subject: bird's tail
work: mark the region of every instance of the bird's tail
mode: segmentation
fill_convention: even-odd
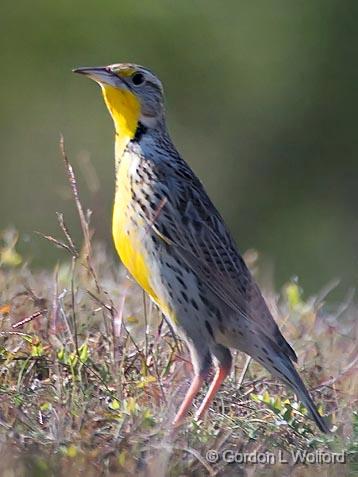
[[[233,333],[226,339],[225,346],[234,347],[244,352],[266,368],[271,373],[282,381],[295,392],[300,400],[306,407],[320,430],[325,433],[330,432],[330,429],[324,418],[320,415],[311,397],[297,371],[292,361],[297,359],[293,350],[285,340],[281,333],[270,334],[264,327],[259,327],[256,322],[252,321],[248,324],[243,323],[239,329],[239,333]]]
[[[329,433],[330,429],[326,421],[319,413],[313,401],[302,380],[290,359],[284,353],[276,353],[273,359],[273,364],[269,363],[263,363],[267,369],[282,380],[295,392],[302,403],[306,406],[317,425],[320,430],[325,433]]]

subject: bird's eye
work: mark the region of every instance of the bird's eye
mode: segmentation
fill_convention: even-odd
[[[144,79],[145,79],[143,74],[141,73],[134,73],[131,78],[134,85],[138,86],[144,83]]]

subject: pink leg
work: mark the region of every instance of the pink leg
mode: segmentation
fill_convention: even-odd
[[[206,412],[217,392],[223,382],[230,372],[230,367],[219,366],[217,370],[214,378],[207,393],[196,414],[196,420],[199,420],[203,418]]]
[[[193,400],[201,388],[203,384],[205,377],[198,375],[194,377],[194,378],[177,413],[173,422],[173,426],[176,427],[180,426],[183,422],[189,408],[192,404]]]

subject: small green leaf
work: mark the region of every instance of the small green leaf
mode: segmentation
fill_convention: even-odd
[[[76,353],[74,352],[70,354],[68,358],[68,362],[71,367],[75,367],[78,361],[78,357]]]
[[[47,411],[51,411],[52,409],[52,404],[49,402],[45,402],[40,405],[40,410],[45,412]]]
[[[60,361],[64,361],[65,359],[65,351],[63,346],[57,353],[57,357]]]
[[[43,354],[44,350],[41,342],[36,340],[37,341],[33,340],[33,344],[31,348],[31,356],[36,357],[41,357]]]
[[[120,409],[120,403],[117,399],[113,399],[111,403],[109,404],[109,408],[112,410],[116,411]]]
[[[301,304],[302,300],[301,299],[301,291],[299,286],[295,283],[292,282],[287,285],[285,290],[288,302],[289,306],[290,305],[291,309],[294,309]]]
[[[127,324],[138,324],[139,322],[138,318],[134,316],[130,316],[126,318],[126,320]]]
[[[280,397],[278,396],[276,396],[276,397],[273,404],[274,409],[278,410],[276,411],[281,411],[283,406],[282,407],[282,402]]]
[[[78,450],[76,446],[72,444],[66,448],[65,453],[69,458],[75,458],[77,456],[78,452]]]
[[[271,404],[271,398],[267,390],[266,390],[263,395],[262,397],[262,401],[266,404]]]
[[[151,375],[149,375],[145,377],[142,377],[140,382],[136,384],[138,388],[143,388],[148,384],[155,382],[156,382],[156,377]]]
[[[79,349],[79,353],[81,362],[86,363],[88,359],[89,355],[89,351],[87,343],[83,343]]]
[[[118,463],[123,467],[124,467],[126,462],[127,452],[128,451],[124,450],[122,451],[121,451],[118,457]]]

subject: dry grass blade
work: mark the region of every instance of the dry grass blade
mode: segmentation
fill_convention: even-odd
[[[50,335],[56,335],[57,331],[58,313],[58,266],[56,266],[54,271],[53,278],[53,286],[52,301],[52,305],[51,312],[49,317],[48,330]]]
[[[76,257],[72,257],[71,272],[71,292],[72,314],[72,320],[74,332],[74,339],[76,351],[76,352],[79,357],[79,347],[78,336],[77,321],[76,316],[75,295],[75,289],[74,285],[76,261]]]
[[[47,240],[52,243],[56,246],[60,248],[62,248],[68,252],[72,255],[73,255],[73,251],[71,248],[71,247],[55,238],[51,236],[47,235],[44,234],[38,231],[35,231],[36,234]]]
[[[88,268],[93,278],[98,292],[100,292],[100,289],[97,277],[92,264],[91,247],[91,236],[89,226],[90,211],[87,212],[87,218],[83,210],[79,195],[77,182],[72,165],[69,161],[65,149],[64,138],[61,134],[60,141],[60,149],[62,157],[64,162],[67,175],[73,195],[79,216],[80,220],[81,227],[84,239],[84,253]]]
[[[24,325],[28,323],[34,319],[45,314],[47,311],[47,309],[46,309],[35,312],[31,315],[12,325],[12,328],[15,329]]]
[[[86,219],[79,197],[77,181],[74,173],[73,168],[68,159],[65,149],[64,142],[64,138],[61,134],[60,141],[60,148],[63,160],[64,161],[67,174],[76,205],[80,219],[81,226],[85,241],[85,247],[88,255],[90,250],[90,239],[89,226]]]
[[[252,358],[249,356],[247,356],[246,359],[245,364],[243,368],[239,378],[237,382],[239,388],[242,384],[244,379],[247,372]]]
[[[64,223],[64,218],[62,213],[57,212],[56,214],[57,216],[60,227],[64,234],[68,242],[68,245],[71,250],[73,255],[77,258],[79,257],[79,253],[70,234],[67,226],[65,222]]]

